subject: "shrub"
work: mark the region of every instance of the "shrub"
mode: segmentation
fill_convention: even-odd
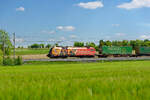
[[[19,55],[17,59],[15,59],[15,65],[22,65],[23,63],[22,59]]]
[[[5,59],[4,57],[3,64],[5,66],[9,65],[10,66],[14,65],[13,59],[9,57],[6,57]]]
[[[15,60],[13,58],[7,57],[4,59],[3,64],[5,66],[9,66],[18,65],[22,65],[23,63],[22,58],[18,56]]]

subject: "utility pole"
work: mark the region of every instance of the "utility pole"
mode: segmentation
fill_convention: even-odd
[[[13,37],[14,47],[14,62],[15,60],[15,43],[16,45],[15,40],[15,33],[13,33]]]

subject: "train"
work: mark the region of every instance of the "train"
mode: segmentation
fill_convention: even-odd
[[[137,47],[134,49],[130,46],[104,46],[100,47],[98,53],[94,47],[62,47],[56,46],[51,48],[50,48],[49,52],[47,56],[51,58],[59,58],[76,57],[81,57],[79,58],[88,57],[107,57],[111,56],[116,57],[131,57],[146,56],[150,56],[150,47]]]

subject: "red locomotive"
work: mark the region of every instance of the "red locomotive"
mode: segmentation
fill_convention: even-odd
[[[96,53],[96,52],[95,48],[91,47],[54,47],[52,48],[51,48],[48,55],[47,56],[52,58],[57,57],[94,57]]]

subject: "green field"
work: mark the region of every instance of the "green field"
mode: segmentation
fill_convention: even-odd
[[[93,63],[49,63],[51,62],[43,63],[25,64],[25,65],[13,67],[4,67],[0,66],[0,100],[150,100],[150,61],[128,61],[124,62],[115,62]]]
[[[17,48],[16,51],[16,55],[29,55],[42,54],[48,54],[49,50],[49,49],[46,48],[42,49],[30,49],[26,48],[20,49],[22,48]],[[13,55],[13,51],[12,49],[12,53]]]

